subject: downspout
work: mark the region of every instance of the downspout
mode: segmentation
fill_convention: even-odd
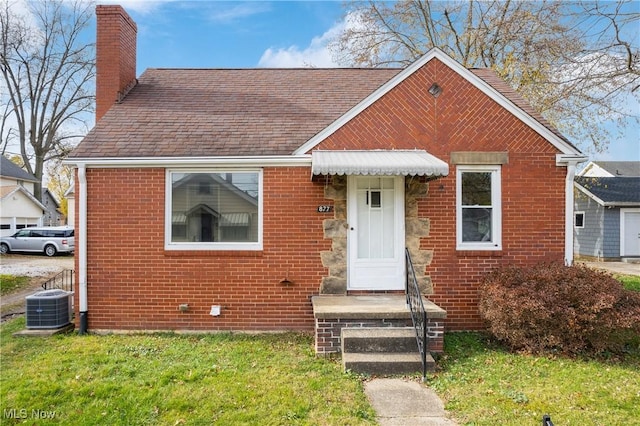
[[[79,268],[79,317],[79,334],[83,334],[87,333],[88,323],[87,270],[87,192],[86,167],[83,163],[78,165],[79,200],[78,223],[79,229],[77,234],[79,246],[78,254]]]
[[[567,165],[567,171],[565,185],[565,261],[565,265],[570,266],[573,264],[574,252],[573,224],[574,220],[574,180],[576,168],[576,162],[569,161]]]
[[[568,266],[572,266],[574,259],[574,180],[577,164],[585,161],[589,158],[579,155],[558,155],[556,165],[566,165],[567,169],[565,184],[565,236],[564,263]]]

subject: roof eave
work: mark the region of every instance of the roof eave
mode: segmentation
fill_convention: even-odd
[[[34,178],[23,176],[25,177],[20,176],[16,176],[5,174],[0,174],[0,177],[11,179],[18,181],[29,182],[36,183],[40,181],[36,178]],[[28,172],[24,172],[27,173],[28,175]]]
[[[282,167],[290,166],[293,167],[309,167],[311,164],[311,155],[270,155],[266,156],[222,156],[218,157],[214,156],[200,157],[106,157],[102,158],[84,157],[67,158],[64,163],[70,165],[99,168],[158,167],[207,167],[216,166],[239,167],[259,167],[263,166]]]
[[[623,202],[613,201],[606,201],[608,202],[604,202],[603,206],[611,208],[616,207],[639,207],[640,205],[640,201],[627,201]]]
[[[583,186],[575,182],[574,181],[574,186],[579,190],[602,206],[605,206],[605,202],[601,199],[595,195]]]

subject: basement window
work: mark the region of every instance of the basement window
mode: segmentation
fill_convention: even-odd
[[[258,170],[212,170],[208,171],[176,170],[167,170],[165,234],[165,249],[171,250],[262,250],[262,172]]]

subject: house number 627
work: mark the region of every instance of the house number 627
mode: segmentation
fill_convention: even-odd
[[[327,205],[321,205],[317,207],[317,212],[322,213],[328,213],[333,211],[333,206]]]

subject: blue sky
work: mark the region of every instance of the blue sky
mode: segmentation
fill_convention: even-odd
[[[138,76],[148,67],[167,68],[223,68],[335,66],[326,45],[329,38],[344,26],[345,9],[343,1],[304,1],[300,2],[278,1],[241,2],[150,0],[105,0],[99,4],[122,4],[138,25]],[[637,124],[628,128],[626,134],[618,140],[610,141],[608,152],[595,155],[592,159],[603,160],[640,160],[640,129]],[[632,108],[640,116],[640,107],[635,99]]]
[[[138,25],[138,75],[149,67],[239,68],[297,66],[312,66],[322,67],[334,65],[326,48],[326,41],[341,25],[344,12],[341,1],[309,1],[297,2],[279,1],[265,2],[178,1],[110,0],[100,4],[114,3],[122,5]]]

